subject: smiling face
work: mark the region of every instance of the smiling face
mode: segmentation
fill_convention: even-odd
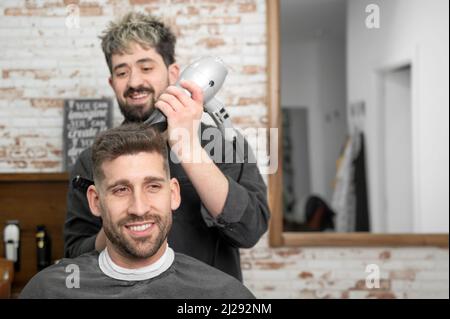
[[[175,83],[179,75],[179,67],[176,63],[166,66],[163,59],[153,47],[145,48],[135,42],[131,42],[126,53],[120,54],[113,54],[111,58],[111,73],[110,84],[116,95],[120,109],[125,118],[129,122],[141,122],[146,120],[150,115],[154,109],[154,105],[157,99],[168,86]]]
[[[140,152],[132,155],[122,155],[113,160],[104,162],[101,167],[104,177],[98,187],[91,186],[88,191],[88,197],[91,210],[95,215],[102,217],[104,230],[108,240],[107,243],[108,251],[115,262],[123,266],[130,266],[130,264],[149,264],[158,259],[164,252],[168,234],[172,223],[172,211],[178,208],[180,201],[179,186],[176,179],[170,179],[164,167],[164,159],[158,152]]]

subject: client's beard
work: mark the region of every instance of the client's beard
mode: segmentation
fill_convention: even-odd
[[[133,216],[126,217],[115,224],[113,224],[106,212],[102,214],[103,224],[103,228],[106,236],[117,251],[124,257],[135,259],[141,259],[148,258],[156,254],[166,239],[172,223],[171,213],[167,214],[166,218],[153,214],[147,214],[141,217]],[[125,224],[135,222],[143,222],[145,221],[151,221],[155,224],[151,227],[157,227],[159,231],[158,232],[154,232],[152,236],[137,240],[129,239],[124,235],[123,230]]]

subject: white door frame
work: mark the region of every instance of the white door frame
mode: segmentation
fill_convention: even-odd
[[[412,57],[403,59],[397,59],[381,65],[376,71],[376,109],[377,131],[376,136],[378,153],[377,157],[378,161],[377,165],[380,173],[380,180],[378,192],[380,206],[383,211],[382,216],[386,213],[386,198],[385,194],[386,178],[385,179],[386,169],[384,161],[385,157],[385,125],[384,121],[385,111],[383,82],[384,84],[384,78],[387,73],[405,66],[410,66],[411,70],[411,139],[412,157],[411,161],[412,173],[412,186],[411,190],[412,202],[413,233],[421,232],[423,223],[421,219],[420,198],[421,191],[419,158],[420,154],[420,127],[419,123],[420,113],[420,95],[418,82],[419,76],[419,49],[417,46]],[[387,224],[382,224],[385,230]]]

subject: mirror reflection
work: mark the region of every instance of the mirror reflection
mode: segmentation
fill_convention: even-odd
[[[448,48],[448,39],[435,30],[437,24],[445,25],[445,17],[429,13],[424,2],[424,12],[416,13],[403,1],[382,1],[374,5],[368,1],[322,0],[281,0],[280,5],[280,48],[281,102],[283,163],[283,228],[289,232],[362,232],[385,233],[432,233],[448,231],[448,196],[442,192],[448,189],[448,174],[448,156],[443,145],[447,143],[439,128],[448,127],[448,121],[436,115],[447,110],[448,90],[444,84],[448,82]]]

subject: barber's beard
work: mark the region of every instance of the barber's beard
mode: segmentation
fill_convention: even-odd
[[[156,99],[155,95],[154,90],[152,90],[150,97],[149,101],[144,104],[138,105],[131,105],[127,103],[126,99],[121,102],[118,98],[118,102],[120,110],[125,119],[126,122],[137,123],[143,122],[150,116],[153,111],[155,107]]]
[[[155,109],[155,105],[157,98],[155,90],[153,86],[141,86],[137,88],[128,88],[125,92],[123,96],[124,100],[117,99],[119,106],[121,112],[124,117],[126,122],[135,123],[139,123],[143,122],[149,118],[149,117]],[[146,93],[150,94],[150,99],[145,104],[137,105],[131,105],[127,103],[127,96],[136,92]],[[166,87],[170,85],[168,77],[167,79]]]
[[[148,214],[140,217],[136,216],[129,216],[116,223],[114,223],[110,220],[109,215],[104,209],[102,213],[103,224],[103,228],[106,236],[118,253],[124,257],[132,259],[143,259],[151,257],[156,254],[166,239],[172,223],[171,213],[167,214],[166,218],[162,218],[160,215]],[[126,230],[124,225],[128,223],[137,222],[144,222],[149,221],[156,223],[151,227],[156,227],[158,228],[153,230],[150,236],[138,239],[132,238],[124,233]]]

